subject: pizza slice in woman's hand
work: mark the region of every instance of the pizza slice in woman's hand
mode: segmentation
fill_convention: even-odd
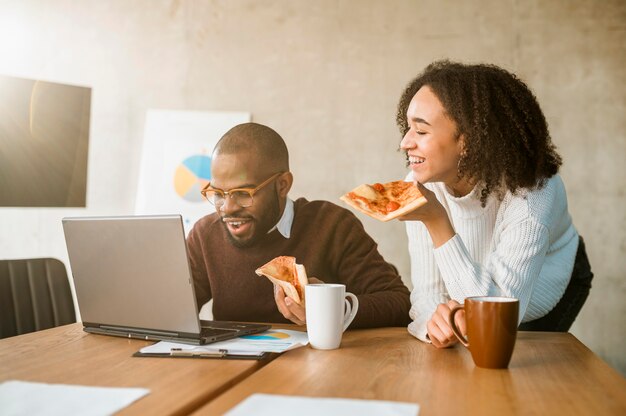
[[[340,197],[340,199],[355,209],[381,221],[385,222],[403,215],[412,211],[427,202],[426,199],[412,182],[400,181],[395,181],[387,183],[364,184],[357,187]]]
[[[304,266],[296,263],[295,257],[287,256],[279,256],[259,268],[254,272],[260,276],[264,276],[274,283],[282,287],[286,295],[292,299],[298,304],[304,306],[304,287],[308,282],[308,280]]]

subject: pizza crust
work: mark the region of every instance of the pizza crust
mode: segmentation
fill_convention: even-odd
[[[375,199],[377,196],[376,192],[370,185],[366,184],[362,184],[357,187],[351,191],[355,194],[368,199]]]

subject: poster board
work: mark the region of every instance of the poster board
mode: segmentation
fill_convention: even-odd
[[[200,190],[210,180],[211,154],[216,143],[228,130],[236,125],[250,121],[251,115],[246,112],[218,112],[158,110],[148,110],[146,120],[135,210],[135,214],[181,214],[186,234],[190,231],[197,220],[214,211],[214,207],[201,197]]]

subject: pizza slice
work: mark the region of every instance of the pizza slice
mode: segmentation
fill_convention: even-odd
[[[426,203],[426,199],[412,182],[400,181],[394,181],[388,183],[362,184],[339,198],[352,207],[361,212],[381,221],[385,222],[401,216]]]
[[[287,256],[279,256],[257,269],[255,273],[260,276],[264,276],[274,283],[282,287],[286,295],[295,301],[298,305],[304,305],[304,286],[309,283],[304,266],[296,263],[295,257]]]

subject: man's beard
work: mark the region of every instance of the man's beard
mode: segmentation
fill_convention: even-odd
[[[255,219],[251,219],[256,223],[254,234],[249,239],[245,240],[236,239],[231,233],[225,223],[221,221],[222,225],[231,244],[238,248],[247,248],[253,246],[265,237],[268,231],[278,223],[280,211],[278,194],[268,205],[263,216],[265,218],[259,221]]]

